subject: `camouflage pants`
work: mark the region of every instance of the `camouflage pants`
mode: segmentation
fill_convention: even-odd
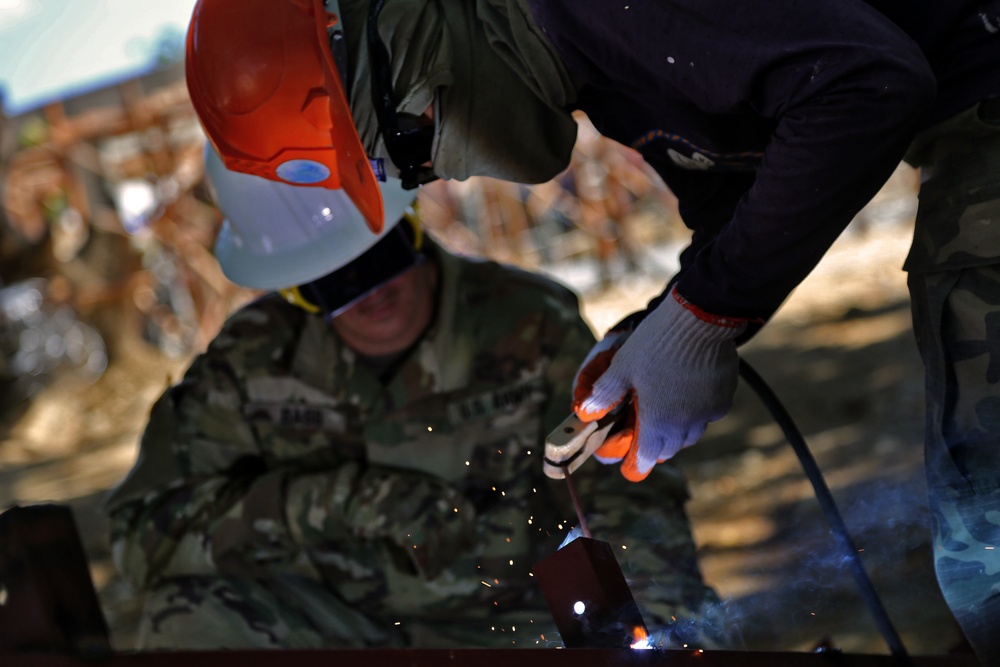
[[[936,574],[944,597],[983,664],[1000,664],[1000,421],[1000,102],[963,113],[928,132],[920,144],[920,163],[928,177],[922,188],[914,244],[907,262],[915,333],[925,367],[926,401],[925,457],[933,531]]]

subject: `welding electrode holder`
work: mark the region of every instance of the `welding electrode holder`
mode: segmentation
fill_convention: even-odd
[[[561,479],[581,466],[610,436],[623,428],[626,421],[625,417],[631,406],[631,398],[628,398],[614,410],[597,421],[585,422],[572,413],[546,437],[543,461],[543,472],[550,478]]]

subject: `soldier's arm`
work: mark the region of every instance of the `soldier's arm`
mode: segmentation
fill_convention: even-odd
[[[272,361],[295,340],[298,329],[285,310],[268,302],[259,302],[234,314],[206,351],[194,360],[181,382],[167,390],[153,408],[141,439],[138,460],[126,478],[111,493],[106,504],[111,520],[112,553],[123,576],[142,589],[162,576],[229,571],[252,571],[285,566],[291,561],[302,561],[301,552],[283,529],[282,513],[272,510],[288,471],[267,450],[246,418],[246,373],[269,373]]]
[[[353,542],[387,541],[412,564],[414,570],[426,579],[433,579],[465,551],[476,544],[476,512],[471,502],[455,487],[428,474],[376,465],[349,463],[327,471],[294,475],[287,480],[284,508],[292,540],[310,550],[339,549]]]
[[[302,472],[289,468],[266,469],[257,457],[236,458],[225,470],[213,475],[176,475],[176,480],[134,499],[115,505],[112,511],[112,544],[119,568],[138,588],[147,587],[161,577],[218,571],[245,576],[263,576],[268,573],[289,570],[312,571],[310,555],[325,552],[350,552],[353,546],[385,540],[413,564],[414,570],[430,580],[475,542],[475,509],[454,487],[428,475],[351,462],[321,471]],[[154,412],[151,427],[159,425]]]
[[[164,576],[259,569],[285,565],[297,557],[295,544],[276,527],[283,526],[280,513],[269,515],[275,493],[279,495],[285,471],[268,464],[242,414],[239,386],[230,370],[213,352],[197,358],[181,383],[169,389],[154,406],[141,441],[139,459],[124,481],[111,492],[107,505],[111,520],[112,551],[121,573],[140,589]]]
[[[450,485],[426,475],[354,462],[306,470],[294,462],[278,463],[247,421],[243,374],[249,369],[260,371],[258,359],[274,359],[275,334],[260,334],[260,321],[252,327],[229,323],[207,352],[196,360],[182,382],[169,390],[155,405],[142,439],[139,460],[124,482],[115,489],[108,503],[112,521],[112,544],[117,564],[124,575],[140,588],[151,586],[159,577],[214,572],[253,576],[291,569],[312,572],[311,555],[344,550],[377,540],[388,541],[406,554],[416,570],[431,578],[474,539],[474,511],[470,503]]]

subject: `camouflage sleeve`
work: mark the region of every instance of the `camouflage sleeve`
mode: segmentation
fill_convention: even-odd
[[[452,485],[428,475],[374,465],[346,464],[333,471],[298,475],[288,482],[286,508],[289,525],[294,539],[312,550],[341,550],[350,543],[386,540],[403,553],[420,575],[432,580],[465,551],[476,544],[476,512],[470,501]]]
[[[260,574],[261,568],[286,567],[297,558],[298,549],[286,533],[280,502],[282,485],[287,471],[267,466],[253,435],[239,411],[238,388],[223,366],[209,355],[198,358],[180,384],[168,390],[154,406],[141,441],[139,459],[124,481],[111,492],[107,505],[111,520],[111,548],[117,567],[130,582],[141,590],[163,576],[219,572]]]
[[[137,587],[147,587],[159,577],[219,571],[235,575],[260,577],[273,572],[297,571],[318,576],[310,564],[316,555],[353,552],[377,541],[386,540],[409,559],[417,573],[431,580],[476,542],[475,509],[454,487],[426,475],[351,462],[322,472],[301,473],[282,469],[270,471],[231,470],[225,475],[190,479],[113,510],[113,546],[119,567]]]
[[[282,313],[264,308],[246,308],[232,317],[204,354],[196,358],[180,383],[167,390],[154,406],[141,439],[138,460],[127,476],[109,495],[106,505],[111,521],[111,549],[119,572],[137,588],[144,589],[163,576],[220,572],[255,572],[302,561],[301,550],[289,537],[284,525],[280,494],[287,472],[267,457],[244,414],[245,396],[242,377],[289,343],[295,329],[289,322],[275,320]]]
[[[139,589],[148,588],[162,577],[218,572],[246,576],[263,576],[269,572],[293,570],[317,577],[313,557],[377,540],[389,541],[404,550],[418,572],[431,576],[447,564],[442,556],[455,557],[474,533],[474,508],[458,491],[440,480],[393,469],[349,463],[304,471],[304,463],[278,463],[246,419],[244,381],[247,373],[267,373],[263,361],[282,357],[277,352],[292,342],[274,333],[295,329],[283,322],[271,327],[278,315],[257,308],[228,323],[206,352],[198,357],[179,384],[169,389],[154,406],[141,442],[139,459],[127,477],[112,493],[107,504],[111,519],[112,550],[120,572]]]

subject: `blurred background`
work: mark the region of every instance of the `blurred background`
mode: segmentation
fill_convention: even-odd
[[[137,604],[109,562],[102,498],[134,462],[137,441],[152,403],[217,332],[228,313],[256,295],[225,280],[211,253],[221,219],[203,183],[203,136],[189,102],[183,72],[183,36],[194,0],[0,0],[0,507],[57,501],[73,508],[116,647],[130,648]],[[959,651],[962,642],[934,583],[922,470],[922,371],[912,338],[902,264],[912,229],[919,175],[902,164],[877,197],[857,216],[820,265],[743,353],[786,404],[817,457],[884,603],[911,653]],[[732,414],[711,426],[702,442],[677,457],[692,483],[690,510],[706,579],[718,590],[748,650],[812,650],[821,645],[874,654],[887,652],[791,448],[755,395],[741,385]],[[599,136],[582,115],[579,136],[570,168],[550,183],[530,187],[477,178],[464,182],[434,182],[419,193],[425,224],[443,243],[456,250],[546,273],[574,289],[597,336],[659,293],[677,266],[677,255],[689,237],[671,193],[634,152]]]

